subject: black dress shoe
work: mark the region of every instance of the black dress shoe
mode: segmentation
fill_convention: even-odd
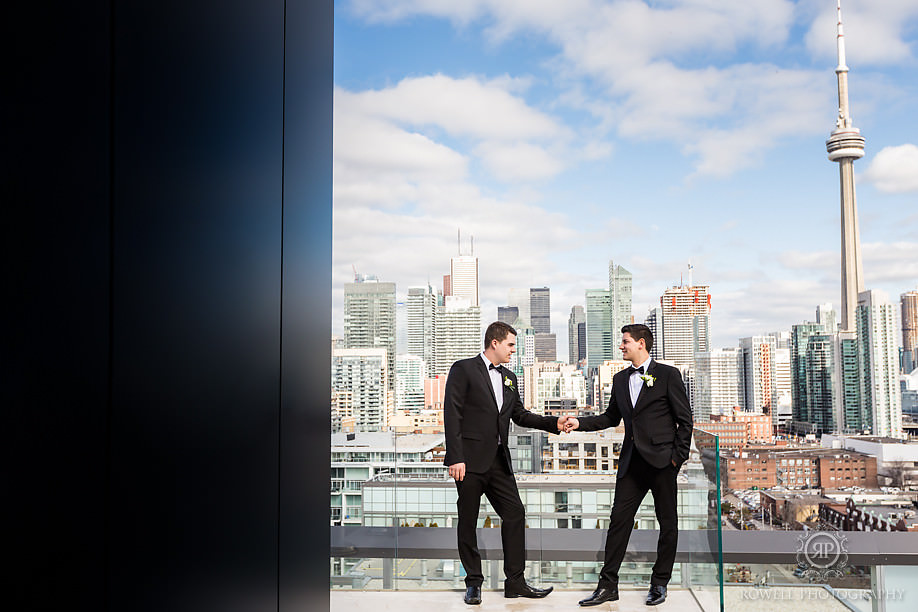
[[[668,587],[659,585],[651,585],[646,599],[645,604],[649,606],[654,606],[662,603],[665,601]]]
[[[505,581],[505,598],[514,598],[518,597],[533,598],[543,598],[553,591],[553,586],[546,589],[541,589],[535,588],[522,581],[517,582]]]
[[[606,602],[613,601],[617,601],[619,598],[617,587],[598,587],[592,594],[590,597],[579,601],[579,606],[592,606],[599,605]]]
[[[468,586],[464,598],[464,602],[469,605],[479,605],[481,602],[481,585],[476,585],[474,586]]]

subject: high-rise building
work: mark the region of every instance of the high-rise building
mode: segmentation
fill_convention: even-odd
[[[853,162],[864,155],[865,139],[853,125],[849,110],[848,87],[845,45],[840,4],[839,0],[837,7],[837,52],[838,64],[835,70],[838,84],[838,114],[835,128],[826,143],[829,161],[839,163],[841,218],[841,329],[847,331],[855,330],[855,310],[859,301],[859,293],[865,290],[861,261]]]
[[[775,344],[776,348],[783,349],[791,349],[791,333],[788,331],[774,331],[767,334],[775,337]]]
[[[870,427],[870,416],[861,400],[860,372],[858,362],[858,345],[855,332],[825,332],[817,328],[815,333],[806,333],[806,329],[813,323],[795,326],[795,347],[801,347],[802,355],[795,355],[794,376],[794,420],[797,431],[811,433],[861,433]]]
[[[447,374],[442,374],[432,378],[428,378],[424,380],[424,406],[426,410],[438,410],[442,411],[445,395],[445,389],[447,378]]]
[[[546,287],[530,289],[530,311],[531,325],[535,334],[535,343],[536,359],[543,361],[554,361],[557,356],[557,344],[555,334],[551,333],[550,312],[550,289]]]
[[[344,431],[353,433],[355,429],[355,422],[353,416],[351,392],[345,391],[338,391],[333,388],[331,391],[331,433],[336,433]]]
[[[816,311],[817,323],[808,322],[793,326],[791,334],[791,359],[793,406],[793,418],[800,431],[819,433],[861,433],[872,428],[870,412],[861,400],[861,389],[857,334],[853,331],[838,331],[837,314],[831,303],[818,305]]]
[[[531,302],[529,289],[510,288],[508,292],[508,307],[517,307],[518,315],[517,324],[511,323],[515,327],[531,327],[531,323],[530,306]]]
[[[472,255],[466,256],[459,255],[450,259],[450,295],[467,299],[472,307],[480,307],[479,300],[478,267],[478,258]]]
[[[375,276],[357,275],[354,283],[346,283],[344,289],[344,344],[347,349],[380,348],[386,350],[387,364],[387,390],[391,395],[394,391],[394,383],[396,348],[396,312],[395,283],[379,281]]]
[[[631,366],[631,362],[620,359],[604,361],[598,368],[596,376],[594,376],[593,405],[598,414],[605,411],[608,406],[612,396],[612,381],[615,374],[622,370]]]
[[[579,305],[572,306],[568,322],[568,336],[569,346],[568,363],[576,365],[582,360],[586,358],[585,333],[585,312],[583,307]]]
[[[349,348],[347,349],[335,349],[332,354],[331,385],[334,394],[346,394],[350,404],[346,409],[347,414],[354,418],[356,431],[365,432],[382,430],[387,426],[393,411],[392,395],[387,389],[388,374],[387,370],[388,356],[384,348]]]
[[[769,334],[775,338],[774,367],[774,380],[775,388],[773,406],[771,413],[773,423],[778,426],[783,426],[792,420],[792,390],[790,333],[786,331],[780,331]]]
[[[916,290],[903,293],[900,297],[902,336],[902,355],[901,372],[909,375],[918,365],[918,287]]]
[[[745,411],[771,414],[776,407],[777,393],[775,375],[775,337],[770,335],[759,335],[740,339],[739,345],[743,356],[743,379],[744,383]]]
[[[662,320],[663,320],[663,311],[661,307],[651,307],[649,311],[644,323],[650,330],[654,339],[653,345],[650,351],[650,356],[657,360],[662,359],[664,348],[664,340]]]
[[[694,365],[692,369],[691,402],[693,417],[696,421],[709,421],[712,415],[732,415],[734,407],[742,407],[744,403],[744,389],[742,373],[742,351],[738,348],[719,348],[704,352],[696,353]]]
[[[618,329],[613,330],[610,297],[610,292],[606,289],[587,289],[585,293],[586,341],[586,354],[587,368],[591,373],[603,362],[614,358],[614,344],[618,338]]]
[[[533,329],[536,334],[546,334],[551,333],[550,316],[550,290],[547,286],[540,288],[530,288],[530,322]]]
[[[837,384],[836,388],[837,422],[844,433],[863,433],[871,428],[872,417],[869,408],[862,399],[861,391],[858,340],[856,331],[840,331],[835,334],[835,367]]]
[[[479,306],[471,305],[467,299],[455,296],[444,297],[444,305],[437,308],[435,332],[435,366],[433,374],[446,374],[454,362],[476,355],[484,349],[481,330],[481,312]]]
[[[552,333],[536,333],[534,337],[535,358],[540,361],[545,362],[555,361],[557,357],[557,343],[556,334]]]
[[[818,305],[816,309],[816,322],[822,324],[826,333],[835,333],[838,329],[838,314],[831,303],[825,303],[827,304]]]
[[[842,425],[842,418],[839,413],[838,396],[837,391],[839,386],[836,349],[835,342],[836,335],[819,331],[807,337],[805,352],[802,359],[804,371],[803,384],[806,388],[802,413],[803,420],[814,425],[816,433],[836,433]]]
[[[514,327],[517,331],[516,344],[516,352],[512,355],[507,367],[512,370],[517,377],[519,387],[518,391],[521,398],[525,397],[525,368],[533,365],[536,361],[535,339],[536,335],[530,326],[521,324]],[[522,319],[518,320],[522,324]]]
[[[512,326],[514,325],[519,317],[519,308],[515,306],[499,306],[497,320]]]
[[[405,354],[396,356],[395,399],[395,408],[400,411],[404,411],[417,414],[424,409],[424,383],[427,368],[422,358],[412,354]]]
[[[790,348],[787,347],[789,334],[784,331],[779,338],[775,351],[775,398],[772,419],[774,424],[782,426],[792,419],[792,389]]]
[[[663,348],[663,359],[678,365],[689,366],[693,364],[695,353],[710,351],[709,332],[709,316],[711,305],[711,298],[707,286],[683,286],[668,288],[661,298],[663,336],[665,340]]]
[[[901,394],[898,377],[898,346],[895,325],[895,308],[884,293],[876,290],[860,292],[856,313],[861,389],[861,399],[871,411],[872,435],[879,436],[902,437]]]
[[[532,365],[524,368],[525,391],[524,396],[524,404],[527,409],[540,414],[545,414],[547,401],[555,399],[571,399],[578,410],[585,408],[587,404],[586,382],[582,372],[576,366],[554,362],[547,363],[537,362]]]
[[[609,266],[609,296],[611,319],[611,327],[613,335],[618,334],[623,326],[632,323],[632,274],[621,265],[616,265],[610,259]]]
[[[792,326],[791,337],[791,364],[792,416],[795,421],[808,422],[813,423],[812,416],[808,411],[807,402],[808,391],[807,374],[808,369],[807,356],[809,339],[813,336],[827,333],[826,327],[821,323],[804,322]]]
[[[407,317],[406,325],[407,337],[407,353],[420,357],[425,363],[425,377],[433,377],[436,361],[435,355],[436,339],[437,296],[431,286],[409,287],[406,301]]]
[[[918,370],[915,370],[911,373],[900,376],[900,382],[902,393],[902,409],[903,415],[908,415],[914,419],[918,418]]]

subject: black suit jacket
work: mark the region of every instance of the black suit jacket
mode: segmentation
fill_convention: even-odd
[[[501,367],[503,403],[499,413],[487,367],[479,354],[472,358],[458,361],[451,366],[446,385],[444,403],[444,418],[446,449],[444,464],[448,466],[458,463],[465,463],[467,472],[485,473],[492,465],[499,443],[503,445],[508,465],[512,466],[507,445],[510,419],[520,425],[558,434],[557,418],[538,415],[525,409],[520,398],[516,375],[505,367]]]
[[[629,369],[622,370],[613,376],[612,396],[605,414],[579,418],[579,430],[591,431],[614,427],[624,420],[625,436],[619,459],[618,478],[626,473],[633,449],[637,448],[643,458],[652,466],[662,468],[673,460],[678,467],[688,458],[693,422],[690,406],[679,369],[651,360],[647,374],[654,377],[653,385],[643,384],[636,403],[632,409],[629,387]]]

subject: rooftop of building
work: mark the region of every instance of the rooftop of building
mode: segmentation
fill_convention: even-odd
[[[878,444],[913,444],[918,445],[918,441],[904,439],[885,436],[857,435],[825,434],[825,436],[835,440],[851,440],[860,441]]]
[[[914,529],[918,524],[918,512],[914,506],[902,504],[897,505],[877,504],[872,504],[868,505],[856,505],[857,509],[864,513],[874,516],[881,520],[885,520],[892,525],[897,525],[901,522],[906,529]]]
[[[445,434],[397,434],[393,432],[360,432],[355,434],[341,433],[335,433],[331,435],[331,452],[364,451],[410,453],[431,451],[434,447],[444,444]]]
[[[740,457],[745,454],[778,453],[792,453],[796,452],[802,456],[817,451],[831,451],[838,452],[843,449],[828,449],[818,446],[792,447],[783,443],[769,444],[756,443],[746,445],[740,448],[734,448],[722,449],[721,454],[722,457]],[[848,454],[852,453],[863,454],[845,449],[844,452]]]
[[[867,489],[859,487],[846,487],[837,489],[823,489],[823,495],[834,500],[843,502],[850,498],[857,503],[868,503],[874,505],[911,505],[913,501],[918,501],[918,492],[893,490],[888,488],[876,489]]]
[[[789,449],[785,448],[779,449],[775,449],[774,452],[783,456],[816,456],[842,458],[844,454],[849,456],[854,455],[861,457],[871,457],[872,455],[854,450],[850,449],[836,448],[827,448],[815,447],[804,449]]]
[[[850,436],[854,439],[883,444],[918,444],[918,442],[898,438],[878,436]]]
[[[801,503],[811,504],[824,503],[835,503],[836,500],[832,500],[820,494],[815,494],[809,491],[799,490],[776,491],[774,490],[761,490],[760,494],[775,500],[797,500]]]

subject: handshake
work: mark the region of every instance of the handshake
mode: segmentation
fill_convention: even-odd
[[[579,422],[577,418],[572,416],[563,416],[558,418],[557,428],[560,433],[569,433],[579,427]]]

